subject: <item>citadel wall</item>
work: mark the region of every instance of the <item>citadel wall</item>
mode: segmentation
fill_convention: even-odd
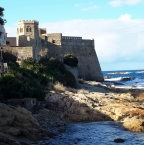
[[[63,59],[64,55],[67,54],[72,54],[77,57],[79,63],[78,64],[78,69],[79,77],[80,77],[86,80],[97,81],[103,81],[103,77],[100,66],[96,53],[94,47],[91,42],[88,42],[87,41],[87,45],[81,46],[69,45],[58,46],[54,46],[48,47],[48,52],[47,56],[48,58],[53,57],[61,59]],[[89,45],[88,45],[89,43],[91,44]]]
[[[14,56],[12,59],[14,59],[13,58],[17,60],[21,60],[25,59],[29,57],[33,57],[33,47],[18,47],[14,46],[16,47],[4,46],[3,48],[3,52],[8,54],[9,57],[10,54]],[[7,58],[10,59],[12,58]],[[15,60],[11,60],[13,61]]]

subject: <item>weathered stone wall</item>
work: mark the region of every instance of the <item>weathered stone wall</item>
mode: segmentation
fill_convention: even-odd
[[[66,36],[62,36],[62,45],[82,45],[82,37],[76,37]]]
[[[86,39],[82,39],[82,37],[76,37],[62,36],[61,43],[61,44],[59,47],[57,44],[53,43],[50,44],[52,45],[48,45],[48,58],[53,57],[61,59],[63,59],[64,55],[67,54],[72,54],[77,57],[79,62],[78,65],[78,69],[79,77],[83,78],[83,79],[87,80],[104,81],[100,66],[95,49],[94,48],[94,40]],[[53,41],[54,40],[57,38],[61,38],[60,37],[56,37],[55,39],[55,35],[51,35],[54,37],[51,37]]]
[[[51,34],[46,34],[46,35],[48,39],[48,43],[49,41],[48,45],[54,44],[55,45],[61,45],[62,33],[53,33]]]
[[[4,53],[13,54],[11,55],[16,56],[14,57],[20,60],[21,60],[25,59],[29,57],[33,57],[33,47],[13,47],[5,46],[4,48],[3,46],[3,51]]]
[[[86,45],[88,46],[83,45],[85,46],[66,45],[68,46],[49,46],[48,48],[48,52],[47,56],[48,58],[53,57],[61,59],[63,59],[64,55],[67,54],[72,54],[77,57],[79,62],[78,65],[78,69],[79,77],[80,77],[86,80],[101,81],[103,81],[103,77],[100,66],[95,50],[93,45],[90,46]]]

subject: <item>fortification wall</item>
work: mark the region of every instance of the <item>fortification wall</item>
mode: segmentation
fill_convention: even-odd
[[[62,36],[62,45],[82,45],[82,37],[76,37],[66,36]]]
[[[94,47],[94,40],[92,39],[93,40],[87,39],[83,39],[82,41],[82,45],[85,46],[90,46]]]
[[[33,47],[12,47],[7,46],[3,47],[3,52],[7,54],[8,55],[13,55],[15,59],[17,59],[21,60],[25,59],[29,57],[33,57]]]
[[[48,47],[48,54],[47,56],[48,58],[53,57],[61,59],[63,58],[65,54],[72,54],[77,57],[79,62],[78,65],[78,69],[79,77],[84,78],[86,80],[99,81],[103,81],[103,77],[100,66],[96,53],[94,46],[89,45],[85,46],[78,46],[70,45],[68,46],[63,46],[59,47],[59,46]]]

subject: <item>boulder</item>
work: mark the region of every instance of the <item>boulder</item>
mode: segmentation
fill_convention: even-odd
[[[25,109],[20,107],[14,107],[4,104],[0,103],[0,137],[2,137],[0,142],[4,143],[6,143],[10,141],[11,140],[13,140],[14,143],[11,142],[10,144],[12,145],[20,138],[25,138],[25,140],[37,140],[41,139],[41,136],[39,136],[39,132],[40,133],[44,136],[48,136],[49,134],[41,128],[38,122],[37,121],[28,110]],[[3,142],[2,141],[3,139]]]
[[[131,118],[131,117],[125,119],[123,125],[125,129],[132,131],[140,132],[144,132],[144,115],[140,115],[142,116],[135,116]]]
[[[121,138],[114,139],[114,142],[117,143],[121,143],[125,142],[125,140]]]

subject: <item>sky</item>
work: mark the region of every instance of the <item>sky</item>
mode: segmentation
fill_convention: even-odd
[[[5,28],[8,34],[8,37],[12,36],[16,36],[17,21],[22,20],[39,20],[39,28],[47,28],[47,33],[61,33],[65,36],[81,36],[85,39],[95,39],[95,48],[101,67],[102,71],[121,70],[127,70],[144,69],[144,9],[144,0],[20,0],[0,0],[0,6],[5,8],[4,17],[7,21]]]

